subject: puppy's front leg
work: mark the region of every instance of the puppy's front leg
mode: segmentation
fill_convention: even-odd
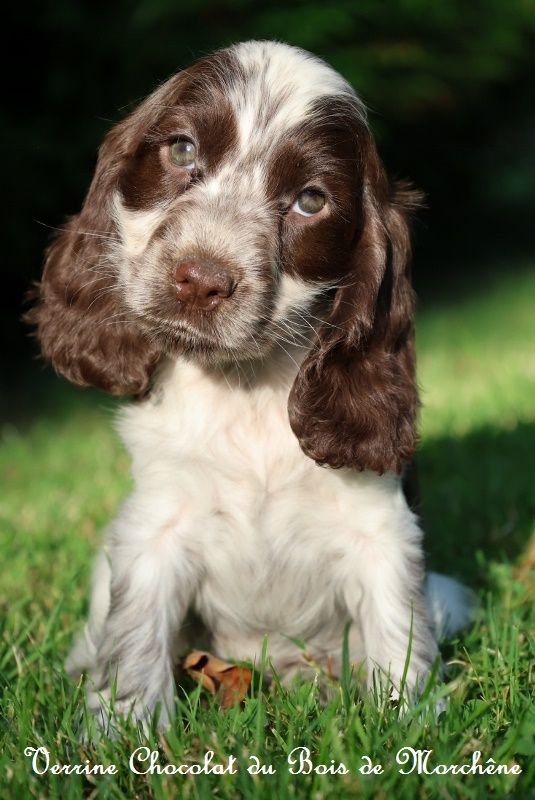
[[[150,516],[133,496],[110,531],[108,550],[110,568],[109,609],[97,643],[95,662],[88,675],[88,704],[101,725],[105,725],[110,714],[108,705],[113,695],[115,712],[126,714],[132,712],[136,718],[147,719],[159,703],[160,709],[159,724],[162,728],[168,721],[173,702],[174,685],[172,669],[172,652],[173,644],[187,611],[196,577],[196,571],[184,545],[185,523],[178,514],[166,513],[166,502],[153,503]]]
[[[359,581],[351,587],[346,583],[346,600],[350,614],[362,630],[366,660],[367,682],[370,689],[375,685],[393,697],[399,697],[405,674],[404,695],[413,698],[436,658],[438,650],[429,625],[422,593],[423,569],[423,555],[421,545],[421,533],[411,513],[407,510],[396,519],[386,520],[375,530],[358,537],[353,559]]]

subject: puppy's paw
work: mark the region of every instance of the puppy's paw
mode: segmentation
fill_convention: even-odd
[[[85,726],[91,739],[97,739],[104,735],[110,738],[117,738],[121,732],[120,719],[128,720],[136,725],[140,723],[146,736],[154,729],[162,730],[169,726],[174,704],[174,684],[171,682],[159,691],[150,691],[126,694],[121,694],[119,684],[113,688],[107,687],[101,689],[89,677],[86,687],[86,705],[88,713],[89,724]]]

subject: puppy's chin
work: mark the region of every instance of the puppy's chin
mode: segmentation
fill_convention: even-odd
[[[222,341],[210,339],[204,335],[189,331],[185,332],[174,329],[164,333],[160,332],[150,338],[157,338],[163,351],[172,357],[180,357],[206,368],[214,369],[238,364],[244,362],[263,360],[268,354],[271,349],[270,343],[252,336],[247,340],[237,344],[227,344],[222,336]]]
[[[177,341],[170,351],[170,355],[179,355],[187,360],[206,368],[212,369],[227,366],[251,359],[251,355],[246,349],[240,350],[232,349],[208,344],[204,342],[193,343],[192,341]]]

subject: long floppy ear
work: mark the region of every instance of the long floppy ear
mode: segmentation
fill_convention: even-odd
[[[420,196],[401,184],[391,192],[370,135],[366,133],[363,178],[362,221],[358,227],[349,269],[341,287],[337,289],[331,309],[319,331],[318,340],[301,367],[288,398],[290,423],[303,451],[320,465],[369,469],[381,474],[389,470],[400,472],[403,462],[411,460],[416,444],[415,424],[418,404],[414,373],[413,318],[414,300],[409,271],[410,241],[406,217],[409,210],[419,204]]]
[[[138,394],[146,389],[160,352],[148,339],[137,324],[130,320],[122,302],[115,269],[109,254],[118,239],[111,213],[112,197],[123,161],[136,147],[141,133],[149,126],[162,106],[173,101],[182,78],[178,75],[166,82],[134,111],[108,133],[100,149],[95,174],[80,213],[70,220],[48,249],[41,282],[30,293],[30,299],[37,300],[36,304],[25,316],[25,320],[35,327],[44,357],[50,360],[56,371],[77,384],[94,386],[113,394]]]

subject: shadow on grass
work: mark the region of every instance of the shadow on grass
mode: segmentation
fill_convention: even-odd
[[[423,442],[418,457],[421,503],[420,514],[426,535],[425,544],[430,568],[457,576],[474,586],[486,584],[485,564],[491,561],[513,561],[522,554],[533,531],[535,516],[535,493],[533,489],[533,454],[535,450],[535,424],[519,423],[513,429],[503,430],[487,427],[458,438],[439,438]],[[479,550],[484,558],[475,558]]]

